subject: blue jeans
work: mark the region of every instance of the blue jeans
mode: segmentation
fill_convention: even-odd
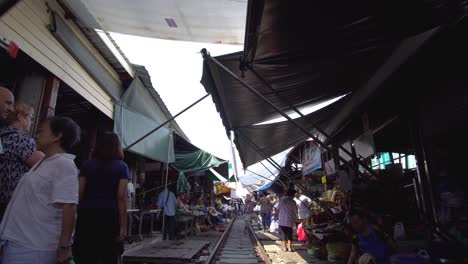
[[[1,263],[4,264],[55,264],[56,262],[57,253],[56,250],[50,251],[42,251],[29,249],[10,241],[2,241],[2,247]]]
[[[271,222],[271,213],[261,213],[262,222],[263,228],[264,230],[269,229]]]

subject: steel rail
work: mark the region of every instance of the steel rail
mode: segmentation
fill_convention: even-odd
[[[222,247],[220,246],[223,245],[226,240],[228,236],[237,217],[237,216],[233,218],[228,226],[216,244],[207,261],[205,262],[210,264],[216,262],[216,258],[215,258],[219,252],[219,251]]]
[[[263,245],[258,238],[251,225],[250,225],[248,229],[250,235],[253,240],[260,258],[266,264],[271,264],[271,262],[270,258],[265,249]]]

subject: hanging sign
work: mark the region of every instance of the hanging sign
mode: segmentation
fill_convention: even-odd
[[[302,164],[303,166],[303,174],[304,176],[309,174],[321,168],[322,168],[321,157],[321,152],[319,146],[313,141],[307,141],[306,144],[303,157],[304,157]]]
[[[327,182],[326,176],[322,176],[321,178],[322,184],[326,184]]]

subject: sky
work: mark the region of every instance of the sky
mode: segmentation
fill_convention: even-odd
[[[203,61],[200,51],[204,47],[214,56],[226,54],[243,50],[243,45],[212,44],[165,40],[112,33],[113,38],[131,63],[145,66],[149,73],[154,87],[161,97],[172,114],[176,114],[206,94],[204,87],[200,84],[203,66]],[[224,159],[232,160],[230,144],[220,117],[211,98],[209,97],[176,119],[176,121],[189,138],[193,144],[204,150]]]

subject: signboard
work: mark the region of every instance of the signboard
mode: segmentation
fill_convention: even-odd
[[[321,157],[321,152],[319,146],[313,141],[308,141],[306,144],[304,152],[302,166],[303,164],[303,175],[307,175],[321,168],[322,168]]]
[[[375,154],[374,140],[373,136],[371,132],[366,132],[358,138],[353,142],[356,153],[360,156],[364,158],[367,158]]]
[[[327,179],[326,176],[322,176],[321,179],[322,184],[326,184],[327,183]]]

